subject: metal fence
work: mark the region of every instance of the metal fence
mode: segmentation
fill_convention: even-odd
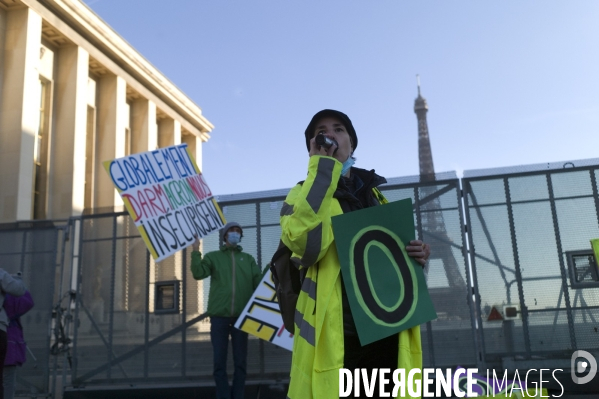
[[[212,355],[208,332],[210,328],[203,314],[206,309],[210,280],[194,281],[189,270],[190,254],[185,250],[160,263],[155,263],[150,257],[130,217],[124,213],[85,215],[81,220],[81,250],[75,319],[72,379],[73,385],[139,381],[150,379],[154,382],[193,379],[212,379]],[[460,196],[459,182],[454,173],[438,175],[435,181],[422,183],[415,177],[393,179],[382,189],[390,201],[410,197],[414,202],[416,235],[440,249],[432,260],[428,278],[430,291],[440,317],[422,327],[426,366],[434,367],[476,363],[476,347],[473,343],[472,312],[467,301],[467,276]],[[242,244],[245,251],[253,255],[260,266],[265,267],[276,249],[280,235],[279,215],[287,190],[247,195],[222,196],[218,199],[227,220],[236,221],[243,226],[244,236]],[[290,370],[291,352],[251,338],[249,350],[248,378],[259,379],[269,378],[286,379]],[[180,307],[176,313],[155,312],[156,287],[164,282],[177,282]],[[203,253],[219,249],[218,234],[203,239]]]
[[[411,197],[414,205],[415,234],[436,248],[429,270],[428,279],[429,290],[440,318],[421,327],[424,356],[424,364],[428,367],[449,367],[458,364],[476,364],[477,354],[472,325],[472,312],[467,293],[467,268],[459,181],[454,173],[437,174],[433,181],[421,182],[419,176],[390,179],[381,189],[385,196],[392,201]],[[236,221],[243,226],[244,236],[242,244],[245,251],[255,256],[257,263],[265,267],[276,250],[281,233],[279,222],[281,208],[288,189],[261,193],[221,196],[217,198],[228,221]],[[209,236],[204,241],[204,251],[218,250],[218,236]],[[270,363],[270,359],[265,359],[265,363]]]
[[[427,284],[439,318],[421,327],[425,367],[473,366],[506,369],[517,367],[516,362],[534,359],[547,367],[562,367],[575,349],[598,351],[599,274],[588,239],[599,238],[599,202],[597,186],[599,159],[585,163],[533,166],[520,170],[469,171],[460,179],[453,173],[436,174],[435,178],[422,180],[417,176],[390,179],[381,189],[389,201],[411,198],[414,205],[415,235],[432,246]],[[62,384],[76,387],[140,382],[176,385],[188,381],[212,383],[212,351],[209,339],[209,321],[205,318],[210,280],[194,281],[189,270],[190,254],[186,249],[161,262],[153,262],[130,217],[122,211],[83,215],[61,224],[4,225],[0,230],[0,266],[11,272],[22,270],[37,305],[24,319],[26,337],[37,361],[28,361],[19,374],[19,393],[53,393],[58,373],[62,372]],[[288,189],[265,192],[223,196],[217,199],[227,220],[241,223],[244,233],[242,246],[264,268],[277,247],[280,235],[279,214]],[[288,379],[291,352],[250,337],[248,360],[248,380]],[[160,290],[167,285],[177,292],[173,312],[160,309]],[[218,249],[218,235],[207,236],[202,243],[203,253]],[[494,308],[499,310],[504,320],[488,320]]]
[[[597,190],[598,166],[595,160],[584,167],[584,162],[552,164],[525,167],[521,169],[511,168],[510,173],[498,174],[493,171],[466,172],[463,181],[465,206],[469,228],[469,244],[472,249],[472,267],[479,311],[477,315],[485,361],[492,366],[509,368],[508,362],[514,359],[536,359],[537,366],[544,364],[555,367],[564,366],[574,350],[581,349],[596,353],[599,348],[598,320],[599,316],[599,283],[597,277],[597,266],[588,240],[599,237],[599,201]],[[494,306],[499,309],[511,308],[513,314],[509,321],[488,321],[488,316]]]
[[[167,383],[189,380],[212,380],[212,350],[209,338],[209,325],[205,314],[209,281],[194,281],[190,271],[190,252],[185,250],[159,263],[154,262],[129,215],[123,212],[82,216],[81,252],[75,317],[78,321],[74,330],[72,381],[74,386],[120,382],[138,382],[147,381]],[[274,375],[281,377],[289,366],[289,353],[283,349],[271,347],[256,339],[251,339],[248,351],[248,378],[270,378]],[[178,287],[177,303],[174,311],[165,311],[158,308],[159,287],[168,282]]]
[[[50,396],[55,387],[58,368],[65,365],[58,364],[58,356],[51,357],[51,353],[59,354],[61,346],[50,340],[56,313],[52,304],[57,302],[57,295],[62,289],[62,277],[70,273],[63,273],[66,245],[69,226],[63,222],[19,222],[0,225],[0,267],[11,274],[21,273],[23,281],[32,295],[35,305],[32,310],[20,318],[29,352],[27,362],[17,369],[16,396],[41,397]]]

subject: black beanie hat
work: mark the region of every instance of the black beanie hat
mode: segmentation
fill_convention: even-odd
[[[351,142],[354,150],[357,148],[358,140],[356,133],[351,121],[347,115],[339,111],[334,110],[330,109],[324,109],[315,114],[312,118],[305,132],[306,144],[308,151],[310,151],[310,141],[314,135],[314,131],[316,127],[316,123],[321,119],[327,117],[332,117],[339,120],[345,127],[351,139]]]

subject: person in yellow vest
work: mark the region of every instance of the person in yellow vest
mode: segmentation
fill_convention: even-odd
[[[339,370],[363,368],[370,370],[374,368],[406,369],[406,376],[411,368],[422,368],[422,354],[419,325],[410,329],[361,347],[340,271],[340,266],[334,241],[331,218],[340,214],[378,205],[386,201],[377,187],[387,181],[373,171],[352,167],[355,161],[353,154],[359,141],[349,116],[339,111],[326,109],[315,114],[305,131],[306,146],[309,152],[308,176],[304,182],[295,186],[287,196],[281,211],[282,240],[293,253],[290,261],[300,268],[308,268],[296,306],[294,339],[288,399],[331,399],[339,397]],[[419,240],[413,240],[406,248],[408,255],[424,266],[430,254],[430,246]],[[320,134],[326,136],[332,143],[330,147],[316,144],[315,137]]]

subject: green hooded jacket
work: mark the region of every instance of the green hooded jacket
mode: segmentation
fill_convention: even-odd
[[[207,312],[209,316],[236,317],[240,315],[248,301],[262,279],[262,274],[253,256],[242,251],[242,247],[238,245],[234,247],[223,245],[220,250],[209,252],[202,258],[201,252],[192,251],[191,272],[196,281],[211,276],[208,308]]]

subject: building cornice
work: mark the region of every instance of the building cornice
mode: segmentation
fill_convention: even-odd
[[[25,5],[19,0],[0,0],[0,9],[4,10],[8,10],[25,7]]]
[[[89,8],[79,0],[22,0],[25,4],[35,2],[40,4],[58,17],[90,43],[99,49],[117,65],[136,79],[141,82],[153,93],[182,116],[200,132],[204,141],[209,137],[208,133],[215,127],[202,115],[201,108],[190,99],[147,60],[140,54]]]

